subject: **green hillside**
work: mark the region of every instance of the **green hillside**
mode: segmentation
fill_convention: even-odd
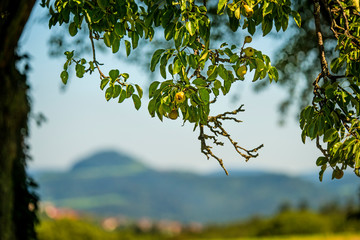
[[[186,222],[196,221],[203,222],[222,222],[240,219],[255,215],[270,215],[277,211],[281,204],[286,203],[297,207],[300,203],[306,203],[312,208],[317,208],[325,203],[335,200],[345,200],[339,192],[340,187],[333,188],[300,178],[283,175],[264,173],[244,174],[235,174],[229,177],[215,174],[205,176],[181,172],[162,172],[151,169],[123,153],[108,151],[98,153],[75,164],[73,168],[66,172],[42,172],[35,176],[40,186],[40,193],[42,201],[50,201],[60,207],[68,207],[105,216],[123,215],[132,218],[148,217],[154,219],[171,219]],[[357,185],[352,183],[353,192],[356,196]]]

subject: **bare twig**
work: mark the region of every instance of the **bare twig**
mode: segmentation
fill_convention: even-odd
[[[208,120],[206,125],[200,125],[200,134],[198,139],[201,141],[201,152],[206,155],[208,159],[212,157],[216,159],[224,170],[227,175],[229,175],[223,164],[223,161],[212,152],[210,146],[206,144],[206,139],[212,139],[214,144],[219,145],[223,145],[224,143],[219,141],[218,138],[220,136],[227,138],[228,140],[233,146],[240,156],[241,155],[247,162],[250,158],[254,158],[258,156],[257,150],[263,147],[263,144],[253,149],[249,150],[239,145],[238,146],[238,142],[234,141],[230,135],[225,129],[222,125],[222,120],[230,120],[234,121],[238,123],[243,122],[235,117],[230,117],[227,115],[235,115],[239,113],[244,111],[242,104],[239,108],[233,111],[225,112],[221,114],[214,116],[209,116]],[[204,133],[204,127],[207,127],[213,135],[208,135]]]
[[[226,175],[230,175],[229,174],[225,167],[223,163],[223,160],[218,157],[212,153],[211,148],[211,147],[206,144],[205,140],[206,138],[204,132],[204,127],[202,124],[200,127],[200,134],[198,139],[201,141],[201,152],[206,155],[207,159],[211,158],[210,157],[210,156],[214,158],[218,161],[220,165],[223,169],[225,171]]]

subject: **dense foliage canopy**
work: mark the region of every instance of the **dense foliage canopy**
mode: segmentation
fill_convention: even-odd
[[[132,99],[136,109],[140,109],[144,86],[132,84],[129,74],[118,69],[111,70],[107,73],[103,72],[101,64],[96,58],[96,43],[110,47],[113,53],[124,50],[128,56],[139,44],[141,38],[150,41],[154,38],[156,32],[160,32],[165,40],[171,43],[171,48],[160,48],[155,50],[150,61],[150,70],[155,71],[158,65],[162,80],[152,82],[148,88],[149,98],[148,111],[152,117],[177,119],[180,111],[183,121],[194,124],[194,130],[199,129],[199,139],[201,143],[201,151],[209,158],[215,158],[226,172],[222,159],[213,153],[209,141],[216,145],[224,145],[219,139],[220,135],[228,140],[239,154],[247,160],[258,156],[258,152],[262,145],[249,150],[239,146],[222,125],[225,120],[240,122],[234,115],[245,110],[242,105],[236,110],[213,116],[209,115],[211,106],[220,95],[228,95],[234,82],[245,80],[245,75],[252,70],[254,82],[266,78],[271,82],[279,80],[278,70],[271,64],[270,58],[257,49],[251,47],[252,36],[257,31],[262,31],[263,37],[273,31],[287,30],[290,16],[301,28],[301,18],[299,13],[292,10],[290,0],[221,0],[217,1],[169,0],[57,0],[52,4],[47,0],[42,0],[42,5],[48,7],[51,15],[49,26],[67,24],[70,36],[76,36],[80,30],[87,32],[92,51],[92,59],[85,59],[72,50],[65,51],[66,61],[60,76],[64,84],[68,82],[70,66],[74,66],[77,78],[96,71],[100,74],[100,88],[105,91],[105,100],[116,99],[121,103],[126,99]],[[322,0],[314,0],[313,11],[316,38],[321,66],[318,70],[318,75],[313,81],[313,89],[312,104],[303,109],[300,115],[300,124],[303,142],[307,137],[314,141],[323,154],[315,163],[321,167],[320,180],[326,168],[333,168],[333,178],[341,178],[346,167],[354,168],[358,176],[360,165],[360,126],[359,122],[360,100],[359,76],[360,72],[360,9],[358,0]],[[250,34],[234,45],[229,46],[227,42],[212,41],[212,27],[220,24],[229,31],[246,31]],[[335,56],[332,60],[326,58],[322,31],[323,21],[328,21],[330,29],[336,42],[332,50]],[[216,9],[215,13],[209,11],[215,3]],[[320,15],[321,8],[325,14],[326,19]]]

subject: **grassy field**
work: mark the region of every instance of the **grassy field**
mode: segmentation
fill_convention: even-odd
[[[117,228],[112,231],[106,231],[100,221],[90,218],[79,219],[73,218],[51,219],[45,216],[37,227],[38,239],[41,240],[130,240],[360,240],[360,220],[351,220],[342,215],[323,215],[307,211],[300,211],[298,212],[291,211],[278,214],[272,218],[260,219],[254,219],[242,222],[219,225],[210,225],[199,231],[193,231],[189,228],[184,227],[180,233],[177,228],[170,229],[170,226],[160,225],[154,222],[150,229],[144,230],[135,222],[130,222],[126,225]]]
[[[321,235],[301,236],[290,236],[270,237],[250,238],[230,238],[223,239],[219,238],[213,239],[207,239],[210,240],[360,240],[360,234],[342,234],[338,235]],[[201,239],[197,239],[195,240],[199,240]]]

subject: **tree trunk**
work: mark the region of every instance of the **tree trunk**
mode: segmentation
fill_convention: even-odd
[[[27,135],[27,124],[30,107],[27,93],[28,89],[26,81],[26,75],[21,74],[16,68],[17,55],[15,53],[19,39],[36,0],[2,0],[0,4],[0,31],[1,35],[0,42],[0,240],[27,239],[31,239],[32,229],[21,229],[21,218],[24,218],[26,226],[33,227],[33,223],[27,222],[28,215],[34,217],[33,213],[29,215],[29,211],[28,204],[36,199],[28,190],[28,179],[25,172],[26,156],[26,152],[27,148],[25,142]],[[20,230],[30,237],[21,238]],[[34,222],[35,217],[30,221]]]

